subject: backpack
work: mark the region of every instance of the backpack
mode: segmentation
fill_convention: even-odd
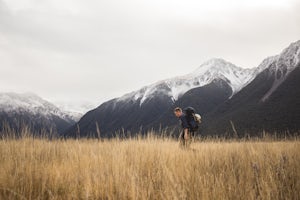
[[[190,132],[191,131],[193,132],[198,131],[200,123],[201,123],[201,117],[200,115],[196,113],[195,109],[191,107],[188,107],[184,109],[184,111],[188,124],[190,128]]]

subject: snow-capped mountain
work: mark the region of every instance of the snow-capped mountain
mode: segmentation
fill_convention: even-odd
[[[275,79],[270,90],[266,93],[262,99],[262,101],[266,101],[279,86],[284,82],[291,72],[295,70],[295,68],[300,66],[300,41],[291,44],[288,48],[284,49],[282,53],[279,55],[270,58],[268,62],[264,65],[259,66],[259,70],[268,69],[270,75],[275,77]]]
[[[279,55],[271,56],[263,60],[263,61],[255,70],[255,74],[257,74],[267,69],[272,73],[277,75],[278,72],[278,77],[285,77],[297,67],[299,66],[300,62],[300,40],[290,44],[289,47],[285,48]]]
[[[141,129],[147,130],[153,127],[157,128],[159,125],[167,126],[174,123],[170,114],[174,106],[183,106],[186,102],[195,107],[199,104],[204,105],[200,113],[205,113],[211,111],[217,105],[222,103],[230,98],[240,91],[254,77],[255,69],[244,69],[236,66],[222,59],[212,59],[202,64],[198,69],[189,74],[164,80],[142,88],[141,89],[104,103],[95,109],[83,116],[79,122],[80,133],[82,133],[86,136],[90,136],[90,134],[94,134],[96,126],[100,127],[102,135],[122,129],[128,131],[137,131]],[[72,126],[66,133],[66,135],[75,135],[78,131],[78,127]],[[166,119],[163,121],[160,119]]]
[[[215,132],[232,130],[230,122],[232,119],[236,124],[238,131],[255,131],[254,134],[265,129],[274,131],[295,130],[300,130],[299,122],[300,118],[300,110],[299,75],[300,71],[299,56],[300,40],[292,44],[279,55],[267,58],[256,68],[250,69],[244,69],[236,66],[222,59],[212,59],[200,65],[198,69],[189,74],[160,81],[118,98],[105,102],[95,109],[90,111],[81,118],[77,125],[72,127],[65,132],[65,136],[73,136],[80,132],[81,136],[89,136],[93,137],[99,128],[102,136],[111,137],[116,131],[129,132],[133,133],[150,130],[159,130],[166,127],[175,127],[177,122],[173,115],[173,109],[177,106],[183,107],[192,106],[204,116],[204,126],[211,128],[206,130],[207,134]]]
[[[123,101],[130,99],[134,99],[139,101],[141,106],[147,99],[154,98],[156,94],[163,94],[169,96],[173,102],[177,101],[180,97],[188,91],[194,88],[202,87],[209,84],[213,81],[218,79],[227,82],[230,86],[232,90],[232,95],[236,94],[239,91],[252,79],[255,77],[256,69],[246,69],[233,65],[233,64],[222,59],[212,59],[204,63],[197,69],[195,71],[184,76],[177,77],[164,80],[145,87],[137,91],[125,95],[118,100]]]
[[[0,111],[2,111],[8,113],[15,113],[19,112],[22,113],[26,112],[35,115],[40,114],[38,115],[42,115],[46,117],[52,116],[56,116],[61,118],[67,121],[75,121],[79,119],[77,113],[73,114],[73,113],[67,111],[63,111],[53,104],[47,101],[32,93],[24,93],[20,94],[14,93],[0,93]]]
[[[276,73],[277,81],[274,85],[275,90],[291,71],[293,71],[300,61],[300,41],[293,43],[279,55],[268,57],[256,68],[247,69],[238,67],[231,63],[219,58],[215,58],[207,61],[192,73],[186,75],[164,80],[145,87],[137,91],[127,94],[117,100],[124,101],[130,99],[139,100],[141,105],[148,99],[155,97],[155,94],[163,94],[168,96],[175,102],[185,93],[193,88],[202,87],[217,79],[223,80],[229,84],[232,90],[232,96],[237,93],[252,81],[256,76],[267,68],[271,68],[273,73]]]
[[[0,93],[0,135],[3,130],[8,127],[14,130],[18,133],[23,130],[24,127],[29,127],[34,134],[43,134],[46,130],[46,132],[50,132],[55,134],[60,133],[79,120],[79,116],[77,116],[72,113],[64,111],[60,109],[56,106],[34,94],[28,93],[19,94],[15,93]]]
[[[243,137],[245,132],[251,133],[256,135],[263,130],[271,133],[276,132],[279,136],[280,132],[291,134],[299,134],[300,126],[300,92],[299,88],[300,84],[300,40],[291,44],[278,55],[267,58],[260,64],[256,70],[257,76],[245,87],[231,99],[230,99],[206,116],[207,120],[203,131],[210,134],[217,133],[232,132],[232,127],[230,121],[234,122],[236,130]]]

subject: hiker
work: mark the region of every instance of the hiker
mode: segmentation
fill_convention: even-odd
[[[195,132],[197,132],[199,128],[199,126],[201,122],[201,116],[198,114],[196,114],[195,109],[191,107],[188,107],[184,109],[184,113],[183,111],[180,107],[176,107],[174,110],[174,113],[177,118],[179,118],[180,123],[183,130],[182,131],[179,136],[180,142],[183,146],[184,147],[188,147],[190,144],[192,139],[195,135]]]
[[[190,139],[189,126],[187,119],[185,115],[180,107],[176,107],[174,110],[174,112],[175,116],[179,119],[182,129],[183,129],[181,133],[180,134],[179,138],[180,140],[180,145],[181,143],[183,147],[188,147],[189,143],[190,143]]]

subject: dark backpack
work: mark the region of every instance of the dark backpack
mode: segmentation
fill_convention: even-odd
[[[184,112],[189,126],[190,132],[191,130],[193,132],[198,131],[200,123],[201,123],[201,117],[198,113],[197,115],[195,109],[191,107],[188,107],[184,109]]]

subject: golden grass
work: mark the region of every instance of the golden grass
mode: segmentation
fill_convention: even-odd
[[[193,151],[180,149],[177,141],[151,138],[146,139],[110,140],[99,142],[95,140],[83,140],[49,141],[45,139],[36,139],[25,138],[17,140],[9,139],[0,140],[0,199],[273,199],[300,199],[300,141],[256,142],[231,142],[209,141],[197,142],[192,144]]]

